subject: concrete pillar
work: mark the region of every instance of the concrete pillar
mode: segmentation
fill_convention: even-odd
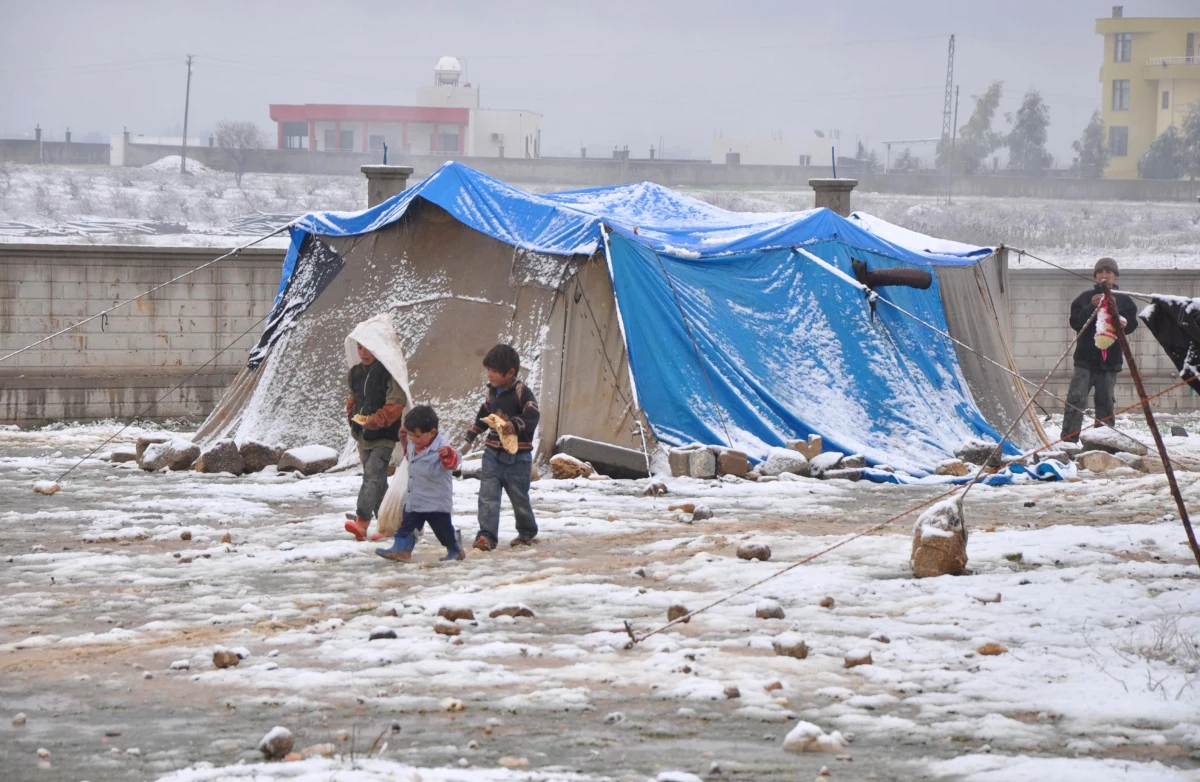
[[[71,143],[71,132],[68,126],[65,131],[65,143]]]
[[[813,178],[809,180],[809,185],[815,190],[815,208],[827,208],[843,217],[849,217],[851,212],[850,193],[858,185],[858,180],[852,179]]]
[[[363,165],[360,169],[367,178],[368,200],[368,208],[373,207],[397,195],[406,189],[408,180],[413,171],[412,166],[372,165]]]
[[[42,140],[42,130],[39,125],[35,126],[35,141],[40,144]]]

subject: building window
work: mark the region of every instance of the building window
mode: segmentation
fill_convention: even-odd
[[[799,156],[799,166],[811,166],[811,155],[803,154]]]
[[[369,135],[369,150],[380,152],[382,151],[386,142],[385,136],[381,135]]]
[[[353,149],[353,130],[344,130],[340,131],[340,138],[337,130],[325,130],[324,134],[325,146],[325,150],[344,150],[348,151]]]
[[[353,130],[342,130],[340,133],[340,144],[339,149],[344,150],[354,150],[354,145],[353,141],[354,135]]]
[[[282,122],[283,144],[283,148],[288,149],[307,149],[309,138],[309,127],[307,122]]]
[[[1162,97],[1161,108],[1165,110],[1170,108],[1170,95],[1169,91],[1165,90],[1162,93]]]
[[[1114,62],[1128,62],[1131,60],[1132,38],[1132,33],[1119,33],[1115,35]]]
[[[1123,157],[1128,155],[1128,126],[1111,126],[1109,129],[1109,146],[1110,154],[1114,157]]]
[[[1130,84],[1129,80],[1113,80],[1112,87],[1112,110],[1117,111],[1124,111],[1129,109],[1129,96]]]
[[[455,133],[439,133],[439,145],[438,150],[443,153],[457,154],[459,150],[459,134]]]

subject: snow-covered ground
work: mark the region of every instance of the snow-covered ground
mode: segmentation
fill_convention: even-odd
[[[0,164],[0,241],[82,242],[217,246],[236,245],[265,232],[291,215],[320,210],[351,210],[365,207],[365,180],[359,176],[330,176],[247,174],[238,188],[231,173],[210,170],[192,161],[188,177],[178,174],[178,158],[167,158],[144,168],[39,166]],[[1099,255],[1115,255],[1125,268],[1200,268],[1200,205],[1191,203],[1045,200],[1018,198],[956,198],[948,205],[944,198],[855,192],[854,208],[927,235],[981,245],[1004,243],[1072,267],[1090,268]],[[811,190],[749,189],[682,189],[694,196],[727,209],[742,211],[797,211],[813,207]],[[571,189],[570,185],[527,187],[539,191]],[[1035,261],[1014,257],[1014,265],[1041,266]],[[284,238],[275,238],[273,244],[283,246]]]
[[[966,502],[971,575],[917,581],[908,569],[911,515],[627,649],[626,621],[640,634],[664,624],[671,603],[698,609],[937,493],[941,489],[810,480],[770,483],[670,479],[667,497],[642,497],[643,482],[539,479],[531,492],[543,534],[533,549],[476,552],[460,563],[437,563],[441,551],[428,535],[408,566],[384,561],[341,531],[360,479],[350,472],[301,479],[271,472],[239,478],[184,473],[148,474],[133,466],[87,461],[49,498],[30,491],[33,481],[54,477],[117,428],[100,424],[0,432],[0,552],[6,562],[0,592],[0,714],[26,714],[22,727],[0,720],[0,764],[7,779],[328,780],[809,780],[827,765],[834,780],[1200,780],[1200,570],[1191,557],[1162,475],[1092,476],[1078,482],[973,489]],[[800,755],[783,751],[783,738],[800,720],[850,739],[842,750]],[[254,745],[275,725],[288,727],[306,760],[264,764]],[[455,522],[471,537],[478,482],[455,482]],[[805,660],[773,654],[771,641],[784,632],[797,633],[811,650]],[[1180,418],[1195,434],[1167,439],[1176,454],[1200,457],[1200,420]],[[471,609],[453,637],[435,632],[441,607]],[[768,562],[740,560],[734,550],[749,539],[771,546]],[[670,503],[706,503],[714,518],[688,524]],[[218,645],[250,654],[236,667],[216,669],[211,656]],[[1190,507],[1200,506],[1198,474],[1179,475]],[[779,603],[785,619],[756,619],[754,610],[765,599]],[[496,606],[531,608],[534,617],[489,616]],[[844,656],[869,650],[872,663],[845,669]],[[1120,428],[1146,437],[1135,419],[1121,419]],[[139,432],[131,428],[113,445],[128,446]],[[998,656],[979,653],[987,643],[1005,648]],[[367,640],[381,626],[397,638]]]

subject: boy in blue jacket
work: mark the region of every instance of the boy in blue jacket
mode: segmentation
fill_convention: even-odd
[[[407,434],[408,481],[401,527],[396,532],[392,548],[376,549],[377,555],[393,561],[409,562],[416,542],[415,532],[428,523],[439,541],[448,551],[441,561],[456,561],[465,559],[461,536],[452,523],[453,471],[459,467],[460,455],[438,432],[439,419],[430,406],[415,406],[404,418],[404,427]]]

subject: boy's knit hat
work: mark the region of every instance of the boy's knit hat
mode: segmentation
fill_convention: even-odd
[[[1110,271],[1118,276],[1120,274],[1117,262],[1112,257],[1102,257],[1095,263],[1093,271],[1093,277],[1101,271]]]

